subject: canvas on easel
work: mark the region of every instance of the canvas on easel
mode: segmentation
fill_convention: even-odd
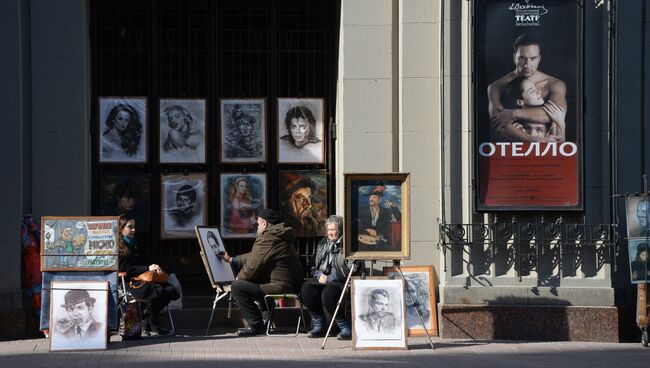
[[[230,264],[219,258],[218,255],[223,254],[226,250],[220,235],[219,229],[215,227],[209,227],[197,226],[195,230],[201,250],[201,256],[205,267],[213,287],[216,288],[221,284],[234,282],[234,275]]]

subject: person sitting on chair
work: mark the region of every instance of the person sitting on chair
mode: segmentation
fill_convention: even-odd
[[[237,335],[241,337],[261,334],[265,332],[264,318],[257,304],[266,312],[264,297],[268,294],[295,293],[299,291],[303,280],[303,272],[294,244],[294,232],[291,227],[287,227],[276,211],[271,209],[261,209],[257,219],[257,237],[250,252],[245,254],[232,257],[226,252],[218,256],[236,267],[240,267],[240,271],[231,286],[231,293],[240,309],[247,327],[238,329]]]
[[[147,265],[145,257],[141,254],[141,250],[139,246],[135,241],[135,219],[130,215],[121,215],[119,218],[119,238],[118,243],[119,271],[126,273],[126,280],[127,286],[131,279],[147,271],[152,271],[158,273],[163,273],[163,269],[158,264],[153,264]],[[142,333],[146,336],[155,336],[169,334],[167,330],[160,328],[159,313],[168,305],[170,301],[179,299],[180,295],[175,287],[167,283],[162,284],[154,283],[139,288],[130,288],[129,290],[136,299],[146,299],[150,301],[149,311],[144,313],[142,320]]]
[[[302,288],[301,294],[303,302],[310,312],[313,329],[306,335],[311,338],[323,337],[326,333],[326,319],[324,310],[333,316],[338,302],[345,286],[345,282],[350,271],[350,266],[345,259],[343,248],[343,217],[332,214],[326,221],[327,236],[319,242],[312,264],[311,272],[314,278],[307,279]],[[350,299],[348,295],[344,300],[335,320],[341,332],[337,335],[337,340],[351,340],[351,322],[345,311]]]

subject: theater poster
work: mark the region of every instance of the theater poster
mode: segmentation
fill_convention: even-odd
[[[477,211],[582,210],[582,193],[583,115],[582,108],[582,9],[579,1],[571,0],[474,0],[474,108]]]

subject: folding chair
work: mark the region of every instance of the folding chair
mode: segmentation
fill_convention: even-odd
[[[294,336],[299,335],[301,323],[306,330],[307,328],[304,316],[303,306],[301,301],[298,295],[294,293],[286,293],[284,294],[269,294],[265,295],[264,299],[267,309],[269,312],[269,318],[266,322],[266,336],[283,336],[285,335],[272,334],[271,332],[274,328],[273,318],[275,309],[276,300],[285,299],[294,300],[296,305],[298,305],[300,313],[298,319]]]
[[[118,294],[120,297],[120,304],[128,302],[128,297],[130,294],[127,289],[125,280],[126,276],[126,272],[119,272],[118,276],[122,282],[118,286]],[[171,329],[169,335],[163,335],[166,336],[175,335],[175,327],[170,308],[167,305],[161,312],[165,312],[166,310],[169,320]],[[133,299],[138,303],[141,316],[142,314],[142,306],[143,304],[147,305],[151,303],[149,299]],[[156,335],[152,337],[157,337]]]

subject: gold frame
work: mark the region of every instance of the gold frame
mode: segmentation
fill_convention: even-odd
[[[410,260],[410,173],[383,173],[369,174],[347,173],[344,176],[345,207],[344,236],[344,254],[347,259],[372,260]],[[355,250],[354,244],[358,244],[358,238],[353,239],[353,224],[356,224],[358,219],[352,217],[352,187],[355,181],[370,181],[380,183],[386,181],[400,181],[401,203],[399,207],[401,212],[401,250],[397,251],[383,250],[376,251],[358,250],[358,245]]]

